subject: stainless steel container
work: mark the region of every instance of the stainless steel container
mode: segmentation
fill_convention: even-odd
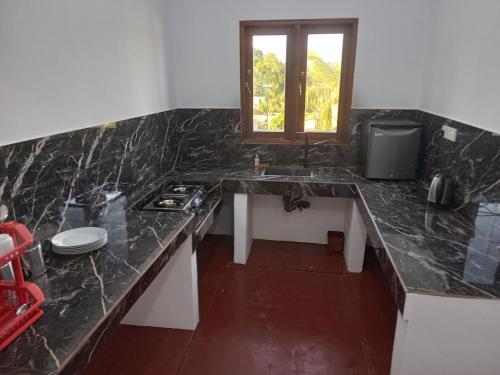
[[[431,182],[428,194],[427,201],[433,203],[440,205],[447,205],[451,204],[452,198],[452,182],[451,178],[441,173],[434,176]]]
[[[28,248],[22,256],[22,260],[31,273],[31,278],[35,278],[45,273],[46,272],[41,243],[35,240],[32,245],[28,247]]]
[[[8,281],[14,280],[14,274],[12,265],[11,261],[0,268],[0,279],[5,280],[10,280]],[[0,202],[0,222],[2,222],[6,220],[8,216],[8,210],[6,206],[2,204],[1,205],[1,200]]]
[[[10,262],[4,265],[5,266],[0,267],[0,279],[10,281],[15,280],[14,272],[13,270],[12,263]]]

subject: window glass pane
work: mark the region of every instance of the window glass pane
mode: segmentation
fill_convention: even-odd
[[[304,131],[309,132],[337,132],[338,105],[339,103],[340,79],[343,41],[343,34],[309,34],[307,44],[306,100],[305,102]]]
[[[284,132],[285,94],[286,56],[287,35],[254,35],[253,42],[253,131],[280,132]]]

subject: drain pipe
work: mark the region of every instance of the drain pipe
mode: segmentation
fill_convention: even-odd
[[[288,212],[292,212],[298,209],[301,211],[310,207],[310,203],[308,201],[302,200],[303,196],[304,195],[300,195],[300,196],[295,198],[290,194],[284,194],[282,197],[282,203],[285,211]]]

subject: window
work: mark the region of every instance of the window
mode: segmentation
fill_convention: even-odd
[[[323,139],[341,143],[346,142],[351,103],[357,31],[357,19],[323,19],[319,20],[249,21],[240,21],[241,96],[244,139],[253,142],[282,143],[300,142],[306,132],[311,139]]]

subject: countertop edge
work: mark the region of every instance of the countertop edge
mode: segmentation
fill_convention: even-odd
[[[119,300],[88,334],[80,344],[64,361],[54,373],[61,374],[74,374],[78,373],[81,363],[90,361],[94,351],[107,331],[119,323],[133,305],[139,298],[175,253],[182,243],[187,240],[194,230],[191,226],[195,215],[191,215],[168,243],[162,246],[164,247],[145,269],[144,273],[133,283]]]

